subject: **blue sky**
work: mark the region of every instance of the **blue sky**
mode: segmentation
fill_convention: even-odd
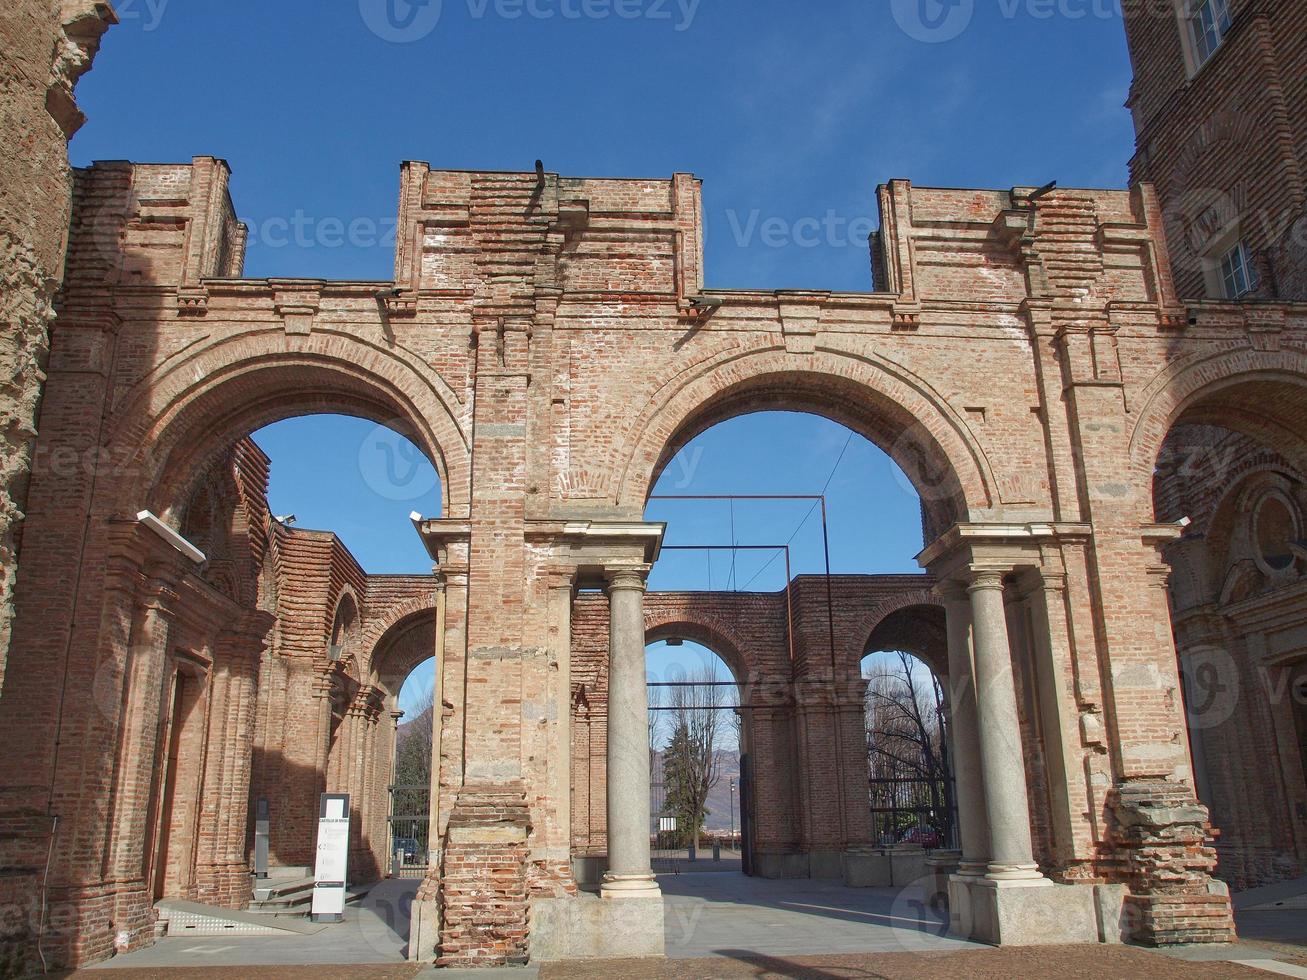
[[[706,280],[710,287],[869,289],[867,232],[875,226],[875,187],[896,176],[924,185],[1000,187],[1060,180],[1063,185],[1123,187],[1133,140],[1125,101],[1131,76],[1121,22],[1108,0],[432,0],[413,6],[406,0],[235,0],[219,5],[162,0],[117,0],[121,19],[77,93],[90,119],[70,148],[77,166],[99,159],[176,162],[207,153],[231,162],[236,210],[252,227],[246,275],[385,280],[393,274],[393,228],[400,161],[418,158],[437,167],[530,170],[539,157],[549,170],[569,175],[662,176],[689,170],[705,180]],[[816,493],[830,479],[831,562],[835,571],[916,571],[911,557],[921,546],[917,501],[882,452],[836,425],[810,417],[768,415],[739,419],[702,435],[666,470],[660,493]],[[356,420],[317,418],[279,423],[257,436],[273,458],[273,508],[298,515],[300,526],[337,529],[370,572],[424,572],[429,565],[406,517],[410,510],[437,511],[439,487],[397,437]],[[822,570],[820,525],[804,504],[653,503],[648,517],[671,522],[670,543],[718,543],[739,542],[792,545],[795,572]],[[655,586],[779,588],[784,575],[755,555],[669,555],[655,572]]]
[[[408,44],[386,41],[385,4],[410,13],[406,0],[231,0],[220,5],[164,0],[117,0],[123,23],[107,35],[100,57],[77,91],[90,120],[71,146],[75,164],[104,159],[174,162],[209,153],[231,162],[236,209],[254,229],[247,274],[388,280],[394,272],[387,227],[396,210],[399,162],[418,158],[438,167],[530,170],[538,157],[553,171],[574,175],[661,176],[688,170],[704,178],[709,286],[868,289],[866,230],[875,220],[874,189],[889,178],[905,177],[923,185],[1005,187],[1059,180],[1065,185],[1122,186],[1133,141],[1125,101],[1130,75],[1122,26],[1107,0],[950,0],[962,16],[928,44],[912,18],[943,11],[937,0],[529,0],[485,0],[443,0],[431,32]],[[306,248],[282,242],[285,222],[307,221]],[[363,222],[353,244],[336,244],[335,223]],[[764,241],[763,224],[777,218],[789,231]],[[594,16],[568,17],[588,4]],[[415,18],[416,37],[431,25]]]

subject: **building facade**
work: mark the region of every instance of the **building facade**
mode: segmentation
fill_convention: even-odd
[[[1135,77],[1129,101],[1137,134],[1137,152],[1131,163],[1132,180],[1153,183],[1162,203],[1176,289],[1182,298],[1307,300],[1307,12],[1301,4],[1262,0],[1128,0],[1123,6]]]
[[[160,896],[238,907],[248,901],[252,799],[295,799],[273,813],[275,860],[298,865],[311,849],[310,798],[322,788],[347,788],[355,802],[355,873],[384,870],[382,789],[392,760],[396,679],[420,659],[437,658],[431,867],[415,906],[411,952],[452,965],[659,952],[663,906],[650,862],[645,642],[675,636],[709,642],[761,699],[745,737],[769,771],[753,785],[759,873],[864,879],[872,854],[856,754],[862,740],[860,657],[874,645],[918,646],[948,680],[963,853],[948,886],[953,930],[988,942],[1221,942],[1234,935],[1223,877],[1241,886],[1299,874],[1307,862],[1304,485],[1307,462],[1307,314],[1294,242],[1244,210],[1300,215],[1302,40],[1289,5],[1206,1],[1190,19],[1129,15],[1140,148],[1133,191],[939,190],[896,181],[879,189],[874,292],[704,290],[700,185],[692,175],[636,181],[402,167],[394,280],[383,283],[244,278],[244,237],[220,159],[177,165],[104,163],[79,172],[32,464],[19,461],[8,493],[31,483],[0,713],[0,739],[29,749],[0,759],[0,886],[21,915],[6,944],[76,965],[151,943]],[[661,468],[697,433],[738,414],[777,408],[820,413],[868,437],[895,459],[923,501],[923,577],[909,581],[837,583],[828,600],[800,579],[782,596],[644,595],[664,530],[643,515]],[[267,459],[245,438],[264,424],[316,411],[358,415],[411,438],[435,465],[443,493],[414,521],[436,568],[432,577],[367,577],[333,536],[287,530],[266,513]],[[72,70],[61,85],[6,102],[43,146],[10,162],[50,179],[4,181],[7,226],[3,273],[18,284],[16,412],[28,412],[64,232],[35,216],[62,213]],[[3,25],[44,80],[52,49],[77,66],[112,15],[102,4],[69,21],[34,3]],[[1266,124],[1259,140],[1216,134],[1222,119]],[[1232,178],[1234,149],[1262,162]],[[1249,78],[1263,97],[1236,100]]]

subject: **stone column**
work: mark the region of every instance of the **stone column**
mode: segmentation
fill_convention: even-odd
[[[971,608],[966,591],[959,583],[941,583],[937,591],[944,601],[947,624],[948,659],[948,695],[950,710],[953,761],[962,859],[958,874],[971,877],[982,877],[988,869],[990,851],[989,828],[980,752],[980,729],[977,714],[975,669],[971,637]]]
[[[1026,777],[1004,603],[1003,572],[986,570],[976,572],[968,589],[972,611],[980,757],[990,838],[989,864],[986,878],[995,881],[1043,880],[1033,856]]]
[[[605,899],[636,897],[655,898],[661,894],[651,868],[649,827],[650,813],[650,766],[648,746],[648,706],[643,605],[645,568],[631,568],[612,571],[609,576],[610,646],[607,754],[607,797],[609,870],[604,877],[601,893]]]

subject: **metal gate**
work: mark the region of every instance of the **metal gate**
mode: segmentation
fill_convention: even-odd
[[[430,785],[390,785],[389,845],[389,853],[391,861],[391,876],[401,878],[425,878],[429,863]]]
[[[730,871],[749,873],[749,859],[750,823],[746,809],[748,779],[745,756],[741,758],[739,830],[739,837],[725,836],[719,831],[704,831],[698,847],[691,847],[682,828],[677,826],[675,817],[668,809],[666,803],[666,788],[662,780],[656,776],[651,781],[650,839],[652,869],[656,875],[677,874],[688,872]]]
[[[874,842],[883,847],[904,843],[917,844],[927,849],[957,847],[957,818],[952,779],[888,778],[871,778],[870,783],[870,805]]]

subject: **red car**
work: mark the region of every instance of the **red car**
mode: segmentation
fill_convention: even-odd
[[[915,844],[920,846],[924,849],[939,849],[942,845],[942,839],[940,833],[930,828],[918,827],[906,832],[900,840],[901,844]]]

